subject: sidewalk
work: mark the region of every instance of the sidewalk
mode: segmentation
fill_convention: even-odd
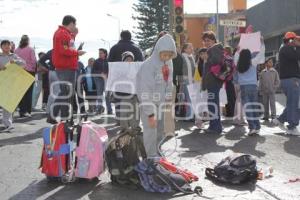
[[[300,137],[293,137],[285,136],[279,128],[273,127],[268,123],[262,125],[261,135],[257,137],[249,137],[245,136],[247,129],[243,127],[235,127],[229,124],[224,123],[224,133],[221,135],[211,135],[202,133],[195,129],[192,123],[181,122],[176,124],[178,136],[174,139],[170,140],[163,145],[163,151],[169,159],[183,168],[187,168],[199,176],[199,181],[192,186],[198,185],[203,187],[203,194],[207,199],[224,200],[238,199],[261,200],[269,200],[278,199],[283,200],[300,199],[300,182],[284,184],[290,179],[300,178],[300,171],[299,167],[300,161]],[[64,185],[57,183],[47,183],[45,178],[38,169],[40,160],[42,145],[41,132],[43,128],[48,126],[45,121],[45,116],[40,113],[33,113],[32,120],[22,119],[18,119],[14,122],[16,127],[13,133],[9,134],[0,134],[0,158],[1,162],[0,171],[0,189],[1,199],[23,199],[21,200],[42,199],[54,200],[63,199],[114,199],[118,200],[141,199],[145,200],[160,199],[174,199],[179,200],[202,199],[204,198],[193,195],[151,194],[140,190],[136,191],[131,189],[118,187],[111,184],[107,174],[102,177],[100,182],[77,182],[73,184]],[[274,169],[274,177],[262,181],[258,181],[256,185],[246,185],[233,187],[217,185],[206,179],[204,171],[206,167],[211,167],[232,152],[237,152],[250,154],[256,157],[258,162],[259,166],[272,166]],[[117,130],[113,125],[113,120],[105,116],[92,118],[92,120],[107,127],[109,134],[114,134]],[[279,115],[284,105],[282,94],[276,99],[280,100],[277,105]]]

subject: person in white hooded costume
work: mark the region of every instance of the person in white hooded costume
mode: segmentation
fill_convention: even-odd
[[[172,95],[173,85],[172,81],[173,73],[173,68],[172,59],[177,56],[175,43],[171,35],[167,34],[159,39],[155,45],[152,55],[142,64],[137,76],[137,94],[140,102],[141,112],[141,118],[143,125],[143,138],[146,151],[148,158],[160,156],[158,148],[161,141],[162,141],[164,133],[164,114],[165,104],[172,104]]]

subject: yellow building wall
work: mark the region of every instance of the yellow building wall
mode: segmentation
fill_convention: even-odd
[[[202,18],[197,17],[193,18],[185,18],[185,22],[186,38],[187,42],[192,43],[195,49],[197,48],[201,48],[203,47],[202,34],[205,30],[205,27],[208,22],[208,18]]]
[[[228,0],[228,11],[229,13],[233,13],[237,11],[239,11],[246,10],[247,8],[247,0]]]

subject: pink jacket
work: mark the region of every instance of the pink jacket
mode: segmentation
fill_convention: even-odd
[[[27,71],[31,72],[35,72],[37,61],[35,54],[34,49],[28,46],[29,47],[21,48],[23,49],[19,48],[18,47],[15,51],[15,55],[16,54],[26,62],[26,64],[24,68]]]

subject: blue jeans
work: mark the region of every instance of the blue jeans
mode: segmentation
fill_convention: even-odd
[[[222,132],[222,127],[220,117],[220,103],[219,98],[220,88],[216,87],[217,88],[208,88],[208,110],[211,118],[213,119],[210,119],[209,126],[208,130],[212,130],[217,132],[220,133]]]
[[[281,86],[286,97],[287,98],[286,107],[283,112],[279,117],[278,120],[283,123],[286,122],[290,125],[286,126],[291,130],[295,128],[299,125],[300,114],[299,105],[300,85],[300,79],[298,78],[292,78],[288,79],[282,79],[281,82]]]
[[[246,116],[248,124],[250,130],[260,130],[261,126],[260,125],[259,117],[260,113],[259,110],[260,106],[258,104],[258,92],[257,85],[242,85],[240,86],[241,90],[241,98],[243,107],[246,114]]]
[[[192,108],[192,105],[188,90],[188,83],[184,83],[184,93],[186,106],[185,106],[186,108],[185,117],[187,120],[192,119],[193,119],[194,115]]]
[[[110,93],[108,92],[106,92],[105,95],[105,99],[107,111],[108,113],[112,113],[112,107],[109,97],[110,97]]]
[[[97,99],[97,110],[101,110],[99,109],[102,107],[103,101],[103,95],[105,87],[105,82],[103,78],[99,77],[94,77],[95,87],[96,85]]]

